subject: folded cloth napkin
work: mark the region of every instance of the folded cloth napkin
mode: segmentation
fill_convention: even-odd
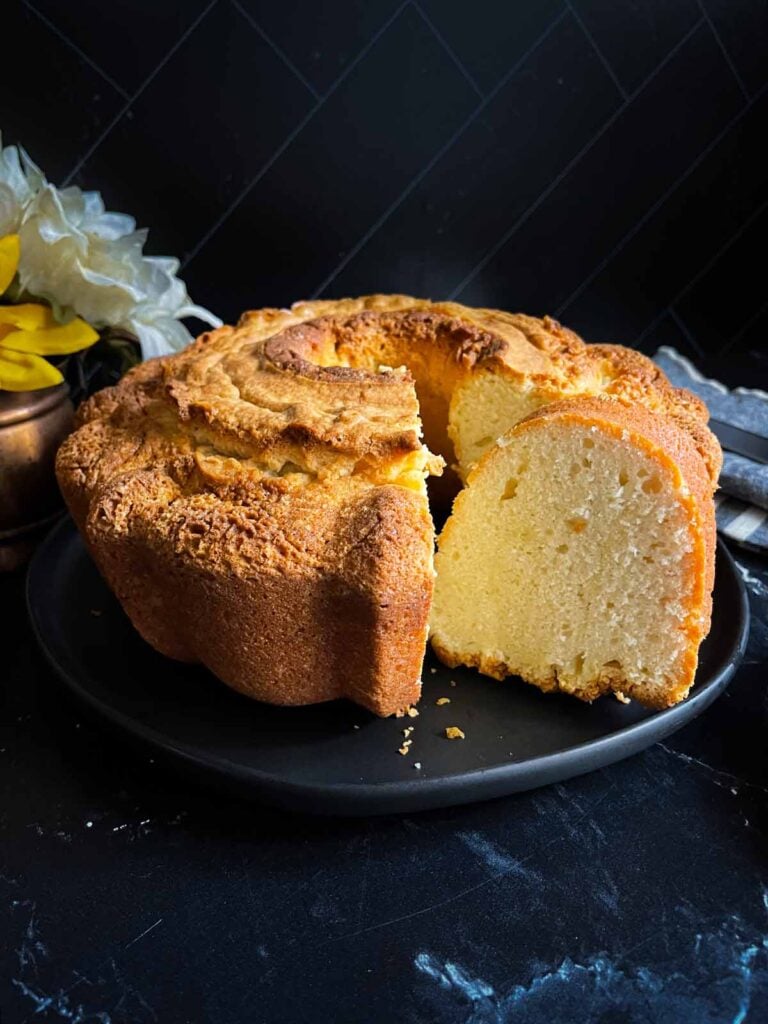
[[[768,466],[732,452],[724,451],[724,460],[719,482],[720,490],[715,496],[718,532],[744,546],[768,553]],[[688,388],[705,400],[713,419],[748,431],[768,439],[768,392],[743,388],[729,389],[719,382],[703,377],[692,363],[673,348],[664,346],[657,351],[653,359],[663,370],[675,386]]]

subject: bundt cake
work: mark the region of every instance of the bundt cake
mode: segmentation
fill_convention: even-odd
[[[672,387],[649,359],[619,346],[588,345],[555,321],[395,296],[373,296],[246,313],[237,325],[208,332],[182,353],[146,362],[80,407],[78,427],[58,452],[57,473],[64,496],[97,564],[143,638],[169,657],[203,663],[225,683],[255,698],[279,704],[306,704],[346,696],[381,715],[400,712],[418,699],[434,581],[434,534],[425,481],[448,466],[439,501],[466,483],[440,545],[433,633],[438,656],[498,676],[513,672],[545,688],[560,687],[588,699],[610,688],[657,706],[682,698],[692,679],[698,645],[707,628],[713,564],[713,500],[720,456],[699,398]],[[597,636],[598,589],[606,587],[606,622]],[[575,450],[592,465],[571,478]],[[622,585],[643,607],[615,600]],[[566,529],[571,553],[558,551]],[[677,644],[656,634],[675,629]],[[514,478],[518,493],[502,496]],[[561,643],[561,626],[575,635]]]

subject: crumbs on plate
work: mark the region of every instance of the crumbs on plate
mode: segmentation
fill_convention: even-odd
[[[445,728],[445,735],[448,739],[452,740],[457,739],[465,739],[465,733],[458,727],[454,726],[450,726]]]

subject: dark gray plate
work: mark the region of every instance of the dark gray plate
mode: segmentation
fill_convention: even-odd
[[[75,694],[108,720],[214,780],[279,806],[320,813],[361,814],[409,811],[470,802],[542,786],[599,768],[627,757],[672,733],[705,709],[722,692],[744,653],[750,617],[745,589],[728,551],[719,543],[712,631],[702,647],[696,684],[687,702],[660,713],[605,698],[590,706],[561,695],[545,695],[513,678],[501,684],[469,670],[448,670],[428,654],[419,717],[381,720],[346,701],[304,708],[275,708],[234,694],[203,669],[173,662],[158,654],[140,639],[97,571],[72,523],[65,519],[46,539],[29,567],[28,607],[38,640],[51,665]],[[414,725],[410,752],[401,757],[402,729]],[[462,727],[467,739],[450,741],[443,736],[446,725]],[[451,703],[438,708],[434,701],[449,696]]]

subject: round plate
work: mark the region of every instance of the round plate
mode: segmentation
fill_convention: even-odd
[[[658,713],[606,697],[589,706],[564,695],[546,695],[514,678],[500,683],[470,670],[445,668],[429,653],[424,667],[424,691],[417,718],[381,719],[346,701],[300,708],[281,708],[254,702],[229,690],[203,668],[174,662],[155,652],[139,637],[99,574],[71,520],[63,520],[46,539],[31,564],[28,579],[28,607],[37,638],[50,663],[73,692],[111,722],[194,768],[273,804],[306,811],[335,814],[363,814],[410,811],[476,801],[557,782],[623,759],[672,733],[701,712],[723,691],[743,654],[749,629],[748,601],[743,583],[727,550],[719,543],[712,629],[702,647],[696,684],[685,703]],[[448,741],[445,727],[460,726],[467,738]],[[412,727],[410,750],[402,756],[403,730]],[[449,697],[449,704],[436,706],[439,697]]]

